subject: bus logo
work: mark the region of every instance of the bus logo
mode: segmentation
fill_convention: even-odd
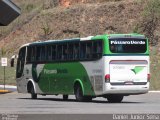
[[[132,68],[131,71],[132,71],[136,74],[135,75],[142,71],[145,67],[146,66],[135,66],[133,70]]]

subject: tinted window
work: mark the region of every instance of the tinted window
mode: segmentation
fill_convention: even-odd
[[[74,44],[73,43],[69,43],[68,46],[68,60],[73,60],[73,54],[74,50],[73,47],[74,49]]]
[[[53,60],[52,59],[52,46],[50,45],[47,46],[46,55],[46,59],[49,61]]]
[[[119,38],[115,39],[111,39],[109,40],[110,50],[112,53],[145,53],[147,48],[146,45],[147,45],[146,40],[146,39],[129,38],[128,38]]]
[[[102,41],[94,41],[93,44],[93,58],[100,58],[102,55]]]
[[[21,48],[19,52],[17,63],[17,69],[16,74],[16,78],[20,78],[22,76],[25,62],[26,48],[26,47],[22,48]]]
[[[68,43],[66,42],[61,44],[57,43],[48,45],[41,45],[29,46],[27,50],[27,63],[37,62],[42,63],[53,62],[70,61],[83,61],[88,60],[90,61],[98,59],[102,57],[102,40],[92,40],[94,41],[89,40],[88,41],[84,41],[68,42]]]
[[[34,47],[27,47],[27,62],[32,62],[36,61],[36,56],[35,58],[36,54],[36,47],[32,46]]]
[[[57,52],[56,54],[57,49],[57,45],[52,45],[52,47],[50,48],[52,55],[51,53],[52,59],[54,62],[56,60]]]
[[[60,61],[61,59],[62,61],[63,56],[62,58],[63,46],[62,45],[58,45],[57,48],[57,58],[56,59]]]

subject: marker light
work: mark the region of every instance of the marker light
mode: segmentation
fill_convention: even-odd
[[[110,82],[110,74],[106,74],[105,77],[105,82]]]

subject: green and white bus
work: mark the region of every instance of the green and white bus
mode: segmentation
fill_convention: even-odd
[[[30,93],[32,99],[36,99],[38,94],[43,95],[63,95],[63,99],[68,99],[68,95],[75,95],[76,101],[90,101],[96,97],[102,97],[107,98],[108,102],[121,102],[124,96],[142,94],[147,93],[149,89],[150,72],[149,69],[149,48],[148,39],[144,35],[136,34],[106,34],[104,35],[91,36],[84,38],[80,38],[60,40],[55,40],[41,41],[30,43],[24,45],[20,48],[17,63],[16,78],[17,84],[17,88],[18,92],[23,93]]]

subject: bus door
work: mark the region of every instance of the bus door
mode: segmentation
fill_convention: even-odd
[[[22,48],[21,48],[19,52],[17,63],[17,69],[16,74],[16,78],[21,78],[23,74],[23,71],[25,62],[26,48],[26,47]]]
[[[22,86],[25,86],[25,84],[24,80],[25,82],[24,78],[25,80],[24,76],[24,72],[23,74],[24,70],[25,59],[26,53],[26,47],[24,47],[20,49],[17,61],[17,65],[16,76],[17,84],[18,82],[17,87],[18,89],[21,88],[21,89],[25,89],[26,88]],[[23,91],[25,90],[17,90],[19,91]]]

